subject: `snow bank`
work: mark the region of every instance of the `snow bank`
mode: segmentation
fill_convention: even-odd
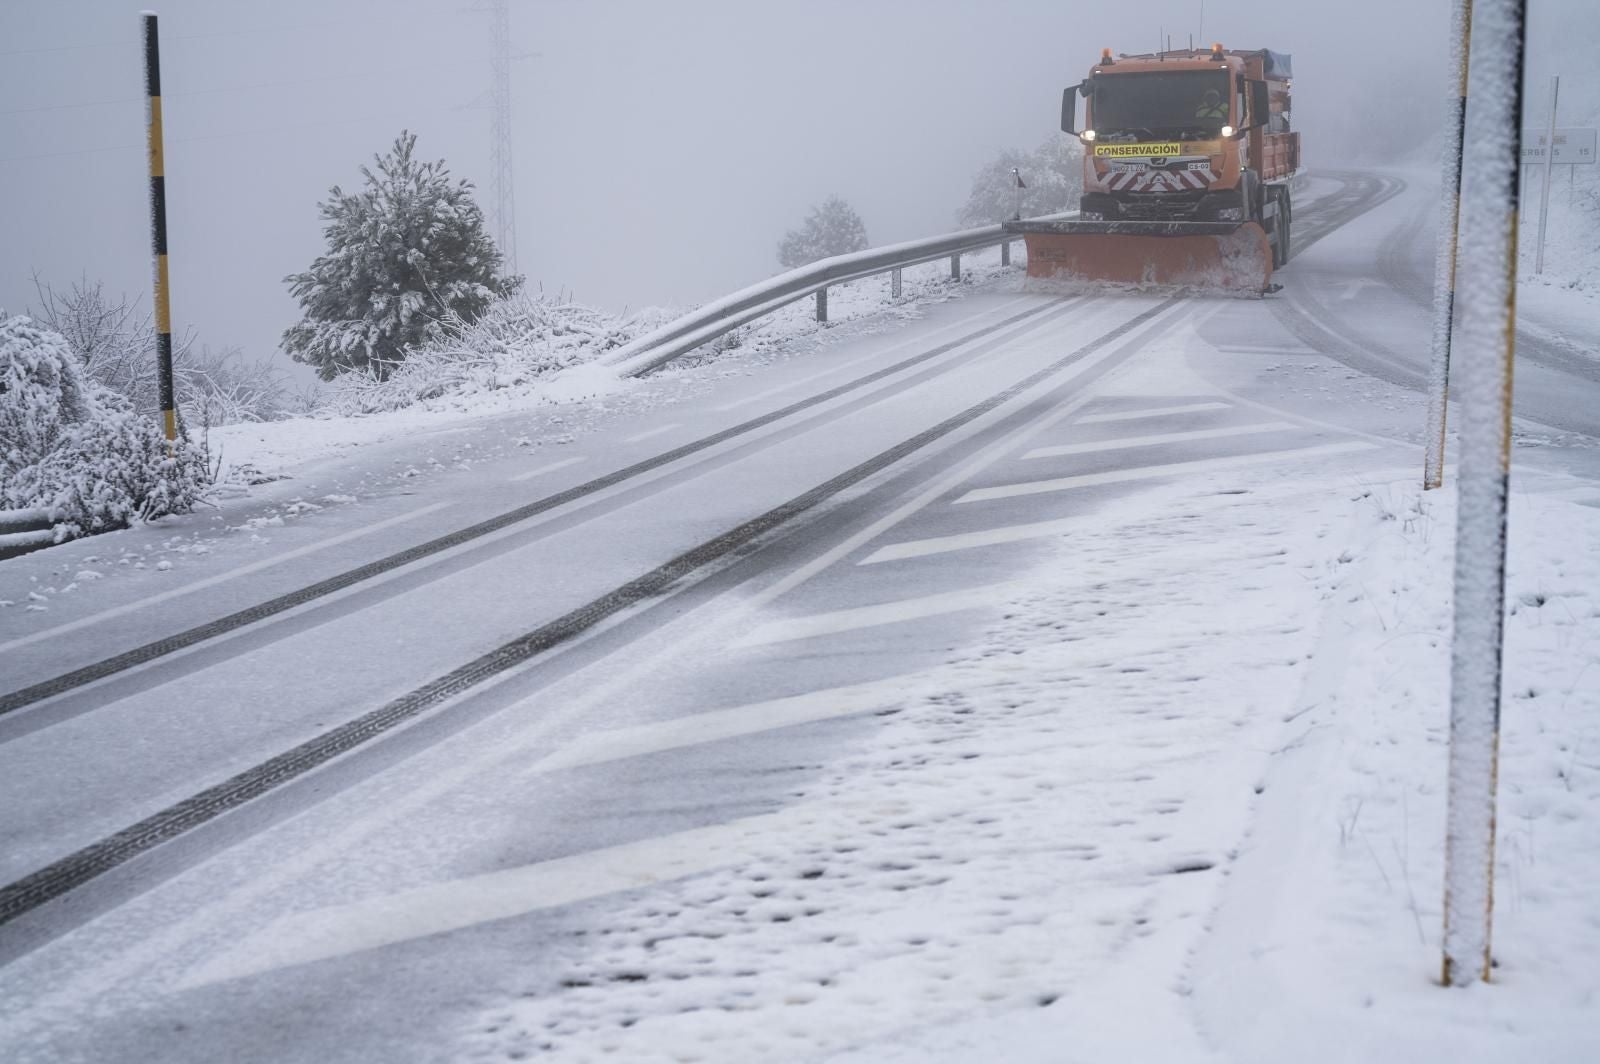
[[[1551,184],[1545,248],[1545,273],[1536,275],[1539,212],[1543,183],[1543,171],[1534,166],[1522,189],[1524,209],[1519,230],[1519,279],[1526,294],[1568,296],[1566,301],[1584,309],[1591,335],[1600,321],[1600,168],[1593,166],[1557,167]]]
[[[1429,981],[1438,972],[1450,566],[1448,502],[1342,483],[1283,485],[1256,480],[1177,490],[1095,515],[978,644],[929,676],[908,678],[900,705],[885,707],[867,739],[783,811],[784,832],[754,839],[742,863],[618,905],[600,941],[485,1011],[467,1039],[482,1059],[681,1061],[810,1060],[921,1061],[1592,1059],[1599,1045],[1586,1006],[1600,990],[1600,925],[1588,896],[1600,870],[1600,684],[1586,680],[1600,659],[1600,563],[1583,547],[1600,534],[1600,513],[1562,501],[1518,498],[1511,592],[1497,940],[1502,985],[1449,992]]]
[[[416,407],[432,410],[504,409],[525,401],[565,401],[578,381],[589,389],[603,385],[604,374],[568,372],[659,328],[679,313],[665,308],[651,308],[628,315],[615,315],[576,303],[521,293],[495,301],[474,324],[455,323],[447,338],[413,353],[386,381],[352,373],[338,379],[318,406],[319,417],[346,417],[391,412]],[[922,305],[960,290],[947,279],[947,268],[942,261],[906,270],[901,302],[891,303],[887,274],[830,288],[828,324],[816,322],[813,301],[805,298],[719,338],[671,364],[678,369],[701,365],[735,352],[745,355],[763,353],[834,326],[886,311],[900,315],[915,314]],[[997,255],[967,256],[964,280],[969,283],[988,280],[999,271]],[[553,389],[548,384],[560,375],[563,384]]]
[[[592,360],[657,324],[665,312],[656,310],[623,318],[572,302],[559,302],[540,295],[515,294],[495,301],[474,323],[455,322],[446,337],[415,352],[385,381],[355,373],[339,377],[320,406],[320,413],[344,416],[389,412],[422,404],[457,405],[474,397],[501,391],[525,391],[565,369]]]

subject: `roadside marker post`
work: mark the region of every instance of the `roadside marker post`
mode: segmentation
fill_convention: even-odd
[[[1549,121],[1547,127],[1545,161],[1536,255],[1535,275],[1542,275],[1544,266],[1544,253],[1552,173],[1555,159],[1556,126],[1560,79],[1558,75],[1551,78],[1551,100]]]
[[[173,377],[170,295],[167,236],[162,111],[159,61],[158,16],[154,11],[141,12],[147,105],[147,130],[150,214],[152,240],[154,303],[157,342],[159,399],[164,433],[170,448],[177,437],[177,425]]]
[[[1470,51],[1471,106],[1466,120],[1460,229],[1463,236],[1457,275],[1462,296],[1460,328],[1454,332],[1461,446],[1455,559],[1446,824],[1442,982],[1447,986],[1466,986],[1490,976],[1496,805],[1504,623],[1506,542],[1514,345],[1523,71],[1527,0],[1475,0]]]
[[[1463,140],[1468,88],[1468,57],[1471,35],[1472,0],[1453,0],[1451,42],[1455,92],[1450,101],[1451,114],[1447,124],[1437,225],[1433,323],[1429,374],[1425,461],[1423,487],[1426,491],[1442,486],[1446,429],[1451,339],[1454,312]]]

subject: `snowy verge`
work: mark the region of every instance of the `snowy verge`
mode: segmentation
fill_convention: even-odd
[[[604,400],[648,387],[595,361],[629,336],[647,330],[669,313],[655,308],[623,319],[572,304],[543,303],[533,298],[515,298],[497,306],[482,324],[423,354],[385,383],[355,380],[336,386],[315,415],[272,421],[220,426],[209,431],[210,446],[223,462],[223,476],[244,484],[295,475],[301,465],[360,447],[489,416]],[[816,323],[813,302],[802,299],[714,341],[665,368],[660,375],[670,376],[723,360],[757,363],[921,316],[928,306],[1017,273],[1017,269],[1000,267],[998,249],[965,256],[963,282],[952,283],[943,262],[906,269],[902,300],[891,303],[888,277],[869,278],[829,289],[829,323]]]
[[[1551,189],[1545,246],[1545,271],[1536,274],[1539,203],[1543,173],[1534,167],[1533,181],[1523,184],[1524,211],[1519,228],[1518,297],[1519,327],[1530,329],[1600,360],[1600,251],[1600,174],[1590,172],[1596,167],[1576,167],[1584,172],[1582,179],[1569,187],[1566,175],[1561,175]]]
[[[1568,500],[1524,494],[1513,495],[1500,776],[1493,985],[1446,991],[1439,986],[1453,497],[1396,493],[1383,506],[1385,520],[1368,526],[1325,633],[1292,748],[1272,767],[1260,816],[1208,942],[1196,963],[1197,1004],[1205,1028],[1231,1061],[1332,1059],[1592,1060],[1600,1056],[1600,1034],[1591,1021],[1600,986],[1600,910],[1592,893],[1600,871],[1600,566],[1590,546],[1600,534],[1600,511]]]
[[[1462,1049],[1450,1059],[1592,1059],[1600,1039],[1584,1016],[1600,985],[1600,921],[1586,891],[1600,874],[1600,686],[1591,679],[1600,656],[1600,564],[1581,548],[1600,533],[1600,513],[1561,500],[1518,498],[1502,787],[1500,985],[1453,993],[1429,983],[1437,964],[1448,611],[1450,501],[1346,482],[1304,484],[1234,479],[1123,504],[1062,541],[1064,562],[1038,569],[1039,587],[1014,601],[980,643],[931,675],[912,679],[861,747],[832,767],[735,866],[623,904],[587,962],[529,980],[543,985],[488,1010],[468,1037],[475,1058],[661,1061],[1106,1061],[1436,1059],[1440,1044]]]

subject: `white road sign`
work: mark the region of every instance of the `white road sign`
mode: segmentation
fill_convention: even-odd
[[[1576,128],[1572,129],[1556,129],[1554,136],[1554,150],[1551,162],[1561,165],[1593,164],[1597,161],[1597,130],[1593,128]],[[1524,164],[1544,163],[1547,151],[1547,131],[1525,130],[1522,142],[1522,160]]]

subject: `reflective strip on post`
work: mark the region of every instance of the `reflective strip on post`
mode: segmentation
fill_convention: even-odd
[[[158,387],[163,431],[170,446],[178,434],[173,381],[170,290],[167,237],[163,123],[162,116],[157,14],[147,12],[142,15],[147,105],[147,136],[149,171],[149,191],[153,264],[154,314],[157,333]]]
[[[1473,237],[1461,247],[1457,276],[1462,316],[1453,343],[1460,417],[1460,440],[1449,729],[1442,978],[1447,986],[1465,986],[1490,976],[1497,779],[1501,702],[1508,488],[1510,457],[1524,45],[1527,0],[1475,0],[1470,58],[1471,104],[1466,123],[1460,229]]]

